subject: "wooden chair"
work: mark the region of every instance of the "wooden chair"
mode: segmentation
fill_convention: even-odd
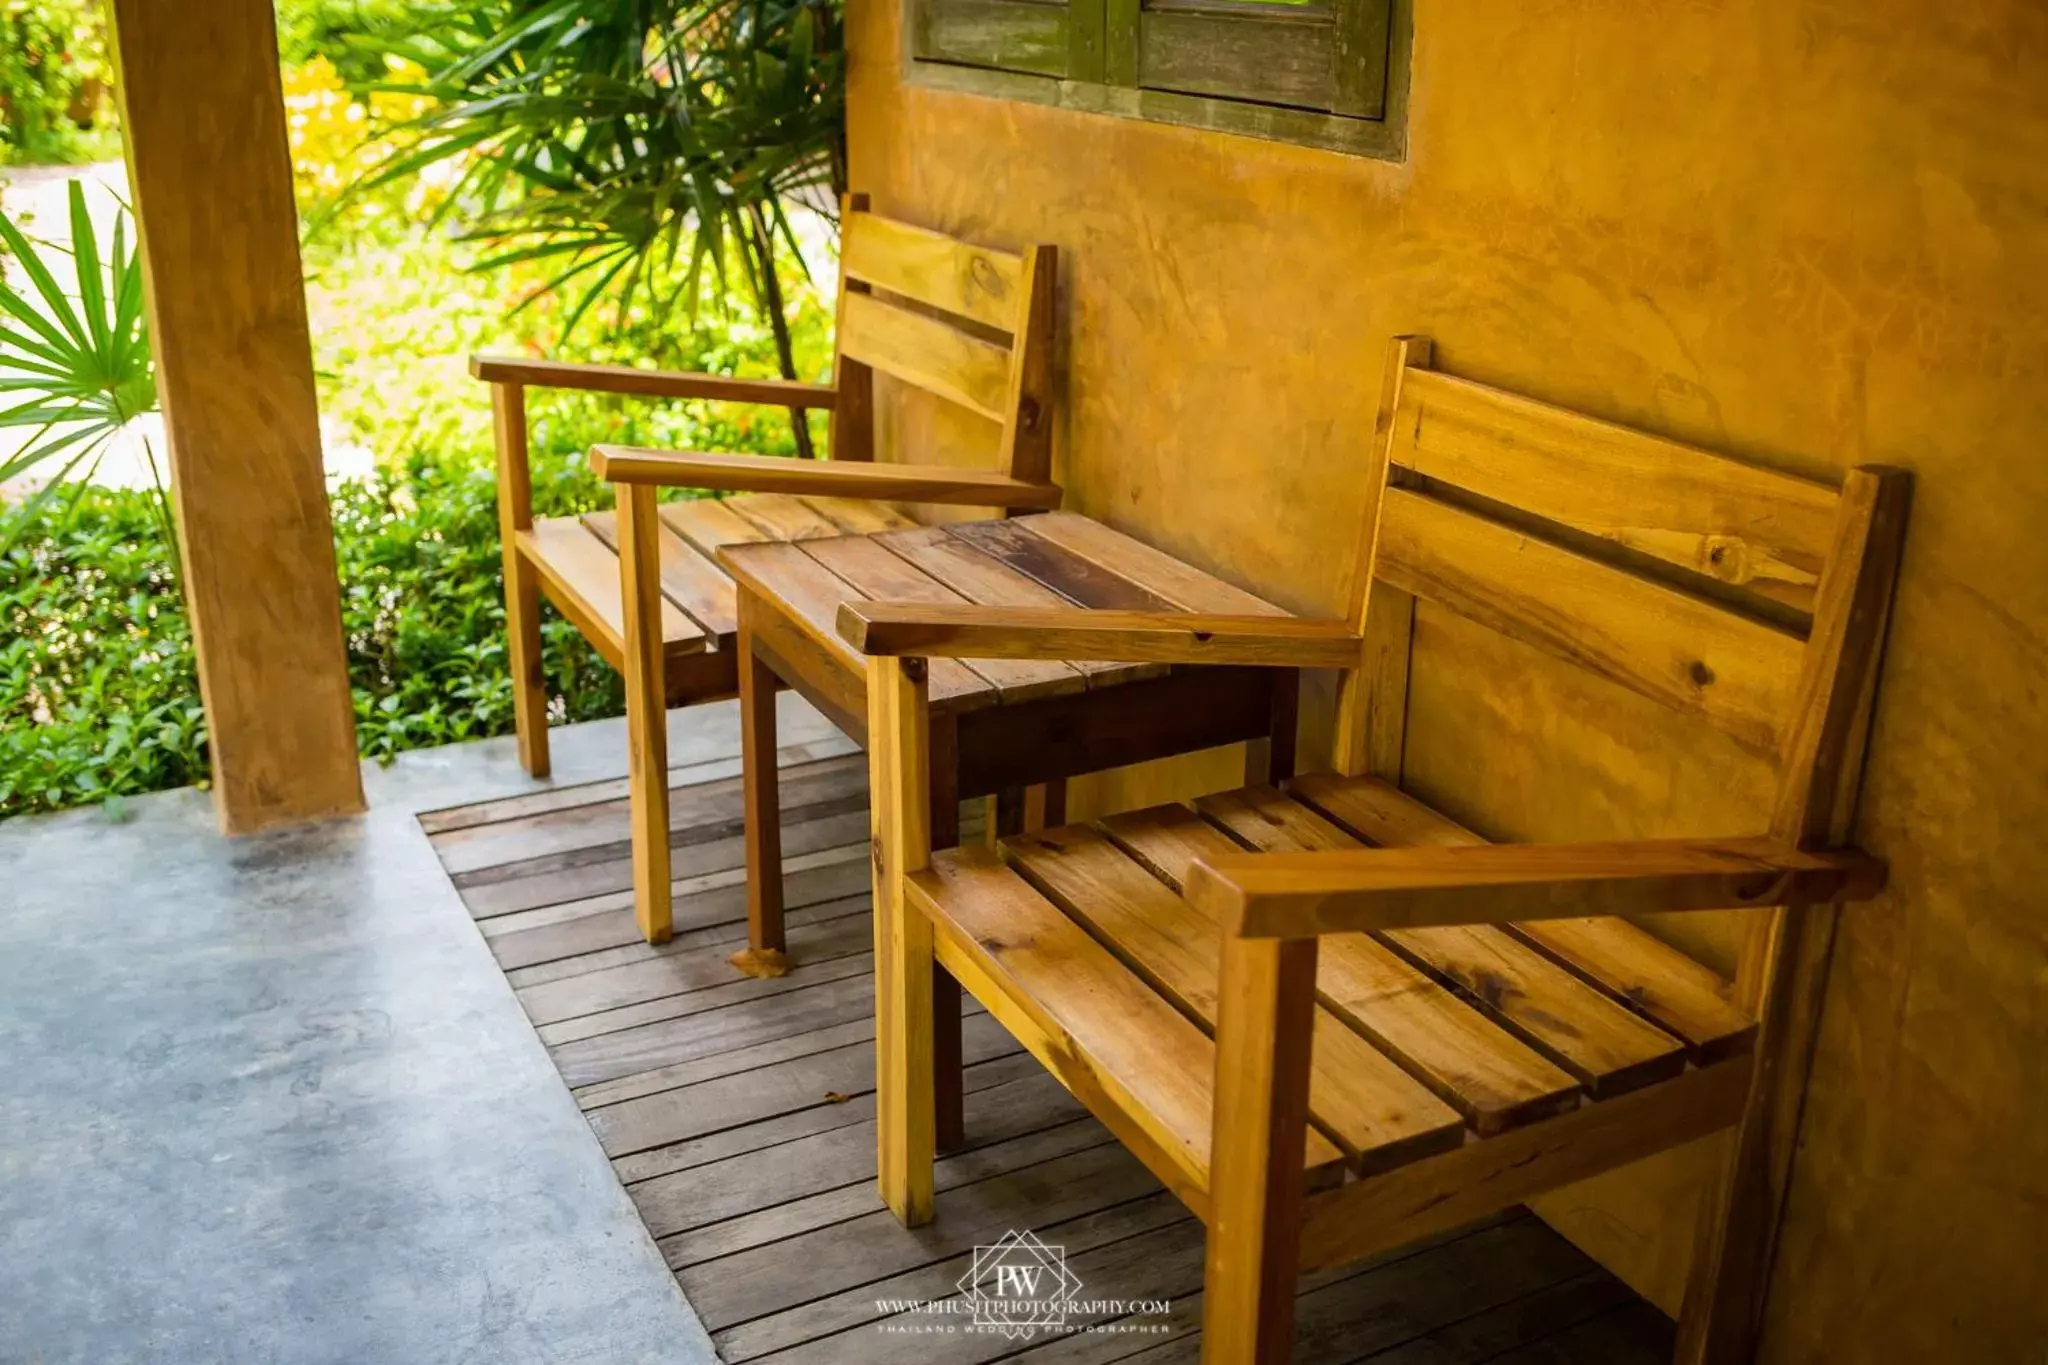
[[[736,589],[717,559],[721,547],[740,543],[807,540],[916,526],[888,501],[1027,509],[1057,507],[1061,492],[1049,479],[1052,422],[1048,378],[1057,254],[1051,246],[1016,254],[989,250],[870,213],[865,195],[854,195],[842,217],[837,353],[832,385],[488,357],[473,358],[472,373],[493,386],[510,656],[521,762],[535,777],[548,774],[547,699],[541,664],[538,601],[543,592],[626,680],[636,917],[649,943],[672,934],[665,708],[730,697],[741,690]],[[831,413],[830,462],[728,454],[693,454],[601,447],[591,454],[595,471],[618,486],[618,512],[536,520],[532,514],[524,391],[530,387],[570,388],[644,396],[741,402]],[[999,423],[1001,471],[874,463],[874,371],[909,377]],[[661,485],[755,496],[655,504]],[[953,319],[902,304],[905,300],[939,300]]]
[[[1710,1191],[1680,1328],[1682,1360],[1746,1360],[1761,1308],[1811,1048],[1834,904],[1875,895],[1886,870],[1846,840],[1910,487],[1901,471],[1857,468],[1839,489],[1752,467],[1432,372],[1425,340],[1399,339],[1388,361],[1349,617],[1333,621],[861,604],[843,609],[841,632],[870,658],[877,864],[880,1187],[906,1225],[933,1217],[932,962],[961,982],[1208,1225],[1203,1360],[1274,1363],[1290,1357],[1297,1272],[1354,1260],[1724,1129],[1737,1130],[1721,1185]],[[924,825],[929,659],[1064,657],[1342,669],[1336,771],[968,849],[932,853]],[[1419,596],[1721,729],[1777,763],[1778,797],[1768,830],[1755,837],[1491,846],[1400,789],[1411,612]],[[1751,912],[1732,984],[1624,917],[1735,908]]]

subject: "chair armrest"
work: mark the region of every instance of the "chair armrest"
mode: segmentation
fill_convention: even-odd
[[[808,460],[776,456],[655,451],[599,445],[590,452],[591,467],[602,478],[615,483],[674,486],[715,491],[788,493],[1011,508],[1057,507],[1063,491],[1056,485],[1028,484],[998,473],[942,467]]]
[[[1271,616],[1152,613],[1060,608],[1025,608],[856,601],[842,604],[837,620],[838,633],[857,650],[870,655],[1037,660],[1072,660],[1250,665],[1293,668],[1356,667],[1363,642],[1345,622]]]
[[[1321,934],[1602,916],[1777,906],[1870,899],[1886,884],[1887,865],[1857,850],[1804,851],[1768,837],[1537,845],[1503,844],[1362,849],[1320,853],[1228,855],[1196,863],[1188,880],[1188,896],[1240,937],[1305,938]]]
[[[700,373],[647,370],[632,367],[587,364],[478,355],[470,359],[472,377],[491,383],[629,394],[651,397],[688,398],[749,403],[789,408],[830,409],[836,406],[837,394],[832,386],[775,379],[750,379]]]

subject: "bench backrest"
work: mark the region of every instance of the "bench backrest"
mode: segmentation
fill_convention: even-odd
[[[1339,766],[1397,778],[1412,601],[1428,600],[1719,728],[1777,765],[1778,797],[1770,832],[1798,843],[1846,841],[1875,672],[1897,566],[1911,480],[1902,470],[1853,469],[1839,488],[1754,466],[1435,372],[1426,339],[1399,338],[1388,358],[1375,437],[1373,489],[1353,582],[1353,614],[1368,638],[1366,665],[1346,680],[1339,725]],[[1743,975],[1760,982],[1761,967],[1745,944]]]
[[[1057,254],[1052,246],[1035,246],[1020,255],[965,243],[943,234],[869,213],[865,195],[854,195],[842,215],[837,381],[841,396],[834,426],[834,458],[872,457],[872,372],[878,370],[1001,425],[1000,457],[1012,477],[1034,483],[1050,482],[1052,421],[1049,370]]]

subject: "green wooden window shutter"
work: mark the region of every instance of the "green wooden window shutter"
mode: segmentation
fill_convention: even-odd
[[[917,60],[1072,80],[1101,79],[1102,0],[914,0],[916,17],[913,38],[914,54]]]
[[[1285,141],[1361,155],[1401,159],[1406,147],[1407,50],[1412,23],[1412,0],[903,0],[910,22],[905,25],[911,79],[927,86]]]
[[[1368,119],[1383,118],[1386,104],[1390,0],[1108,0],[1105,77],[1110,84]]]

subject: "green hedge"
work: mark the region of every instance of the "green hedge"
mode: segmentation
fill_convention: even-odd
[[[387,759],[405,750],[508,733],[513,720],[493,471],[479,462],[439,462],[415,454],[404,468],[341,485],[332,499],[346,638],[360,749],[365,757]],[[543,651],[554,723],[618,715],[624,706],[621,682],[569,624],[549,608],[544,612]],[[542,455],[535,460],[535,503],[540,516],[589,510],[610,500],[578,455]]]
[[[206,781],[206,735],[189,628],[169,559],[143,493],[94,488],[71,509],[48,503],[0,564],[0,818]],[[513,724],[493,472],[482,459],[434,460],[415,455],[404,467],[339,485],[331,495],[350,675],[363,756],[386,760],[405,750],[508,733]],[[618,715],[624,703],[619,679],[566,622],[545,608],[544,653],[554,723]],[[575,452],[535,455],[535,506],[542,516],[600,507],[609,497]]]
[[[193,661],[190,630],[148,499],[140,493],[88,490],[70,517],[53,501],[0,561],[0,790],[0,815],[56,808],[199,781],[205,777],[205,731]]]
[[[204,782],[209,768],[191,636],[171,561],[144,492],[94,488],[32,512],[0,506],[0,594],[0,818]],[[402,462],[334,486],[331,498],[346,641],[361,753],[384,761],[405,750],[509,733],[513,726],[493,464],[485,452],[433,457],[415,445]],[[565,515],[610,505],[610,491],[589,472],[584,452],[599,440],[789,454],[794,444],[785,419],[746,420],[702,404],[659,404],[597,395],[534,393],[531,422],[535,510],[540,515]],[[620,680],[566,621],[544,606],[544,659],[554,724],[618,715],[624,707]]]
[[[189,628],[166,550],[142,493],[92,488],[69,510],[49,503],[0,565],[0,817],[206,781],[206,739]],[[332,496],[349,663],[361,749],[366,757],[387,758],[405,749],[501,734],[512,727],[493,477],[481,461],[433,462],[416,456],[405,468],[342,484]],[[551,616],[545,630],[545,657],[557,721],[616,715],[623,702],[618,680],[566,623]],[[536,461],[537,501],[550,514],[596,506],[601,491],[574,456],[543,456]]]
[[[768,330],[741,314],[680,315],[643,299],[605,329],[561,338],[555,300],[512,311],[522,292],[515,281],[463,273],[461,251],[429,228],[402,220],[385,231],[364,230],[308,247],[309,292],[322,412],[330,432],[374,451],[375,472],[330,489],[360,750],[368,758],[510,732],[512,721],[487,393],[466,372],[464,357],[480,349],[756,375],[774,371]],[[189,626],[146,494],[89,487],[76,502],[56,498],[19,526],[25,510],[0,504],[0,559],[0,819],[205,781],[209,766]],[[584,453],[597,442],[790,455],[795,443],[786,414],[737,407],[534,390],[529,411],[537,512],[556,516],[608,505],[610,492],[589,473]],[[555,723],[618,715],[624,703],[619,680],[568,624],[545,612],[544,656]],[[798,362],[807,374],[824,374],[831,358],[830,311],[806,288],[796,315]]]

